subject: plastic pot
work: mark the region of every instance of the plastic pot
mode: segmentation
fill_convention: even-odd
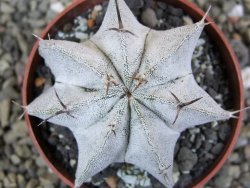
[[[242,109],[244,104],[243,87],[238,60],[234,52],[221,30],[215,24],[211,24],[205,27],[205,29],[210,38],[218,48],[227,70],[227,75],[230,75],[229,79],[230,89],[233,93],[232,94],[233,99],[232,102],[233,109]],[[75,175],[69,173],[65,170],[60,162],[53,159],[53,154],[49,152],[47,146],[41,136],[41,129],[34,125],[38,125],[38,119],[25,114],[25,118],[28,127],[29,133],[37,149],[48,165],[59,178],[67,184],[72,187],[74,182],[73,177]],[[78,16],[89,9],[104,1],[102,0],[78,0],[73,2],[70,6],[56,17],[46,28],[43,32],[41,38],[47,38],[48,33],[52,36],[60,29],[64,26],[64,24]],[[224,151],[220,155],[214,162],[213,164],[202,177],[194,182],[192,187],[201,187],[211,179],[219,170],[230,154],[236,142],[240,132],[243,113],[241,111],[238,115],[239,119],[230,120],[232,127],[232,133],[226,144]],[[22,93],[23,97],[22,100],[24,105],[29,104],[34,98],[34,88],[35,72],[38,66],[42,64],[43,60],[38,53],[38,42],[36,42],[29,57],[29,61],[26,68],[25,78],[24,79]],[[204,12],[195,5],[185,0],[162,0],[162,1],[179,8],[183,9],[185,13],[192,17],[194,21],[200,21],[204,14]],[[211,22],[211,18],[207,17],[206,21]]]

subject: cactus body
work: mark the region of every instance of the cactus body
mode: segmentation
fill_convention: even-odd
[[[122,162],[131,163],[149,172],[167,187],[173,187],[172,171],[173,165],[174,147],[181,132],[188,128],[214,121],[227,119],[234,117],[232,113],[221,108],[196,82],[192,73],[191,64],[191,58],[197,42],[205,25],[204,19],[194,24],[163,31],[158,31],[145,27],[138,22],[123,0],[110,0],[109,6],[102,25],[97,33],[88,41],[82,44],[67,41],[53,40],[40,40],[39,53],[45,60],[46,65],[50,68],[55,77],[55,85],[46,91],[25,108],[29,114],[70,129],[74,133],[78,146],[78,164],[75,179],[75,186],[80,187],[82,183],[114,162]]]

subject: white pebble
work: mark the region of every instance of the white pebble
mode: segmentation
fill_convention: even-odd
[[[189,16],[185,16],[184,15],[183,20],[185,24],[185,25],[189,25],[193,24],[193,21],[191,17]]]
[[[201,38],[202,39],[199,39],[196,45],[196,47],[202,46],[207,42],[205,40]]]
[[[240,17],[244,16],[244,9],[242,5],[240,4],[236,5],[232,8],[232,10],[228,12],[228,16],[231,17]]]
[[[243,84],[245,89],[249,89],[250,87],[250,67],[247,67],[241,71],[243,80]]]
[[[74,159],[70,159],[70,166],[73,167],[75,166],[76,162],[76,160]]]
[[[193,143],[195,139],[195,135],[193,135],[195,134],[191,135],[190,140],[192,143]]]
[[[99,12],[102,10],[102,6],[101,5],[97,5],[94,7],[94,11]]]
[[[58,35],[60,38],[64,38],[65,34],[63,32],[59,31],[58,34]]]
[[[79,17],[78,18],[78,22],[79,26],[74,30],[78,31],[82,31],[83,32],[87,30],[88,28],[87,24],[87,20],[85,18]]]
[[[217,126],[218,126],[218,122],[214,121],[216,122],[212,122],[212,126],[213,128]]]
[[[57,136],[61,139],[65,138],[64,137],[64,135],[60,134]]]
[[[173,174],[173,178],[175,184],[179,179],[180,175],[180,172],[176,172],[174,173]]]
[[[50,5],[50,9],[57,13],[59,13],[63,11],[65,7],[64,6],[62,3],[63,2],[55,2]]]
[[[183,174],[190,174],[190,171],[182,171]]]
[[[76,38],[82,40],[88,39],[88,34],[80,32],[76,32],[75,35]]]

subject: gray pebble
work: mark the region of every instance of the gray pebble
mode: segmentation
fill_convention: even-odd
[[[195,149],[199,149],[201,147],[203,140],[203,135],[199,134],[196,136],[195,143]]]
[[[157,25],[158,21],[157,16],[156,18],[156,14],[154,10],[150,8],[145,9],[142,13],[141,16],[142,23],[151,28],[153,28]]]
[[[18,3],[17,1],[16,6],[19,12],[23,13],[27,13],[29,9],[29,6],[30,0],[18,0]]]
[[[202,148],[204,148],[204,150],[208,151],[212,148],[212,144],[206,140],[207,141],[203,142]]]
[[[243,172],[248,172],[249,170],[249,164],[246,162],[242,162],[240,165],[240,171]]]
[[[54,185],[52,184],[53,183],[48,180],[44,178],[39,177],[41,178],[39,178],[40,184],[42,187],[50,188],[54,188]]]
[[[246,67],[248,65],[249,61],[249,51],[245,44],[240,40],[232,40],[231,43],[232,47],[233,45],[234,51],[235,51],[240,63],[242,69]]]
[[[1,11],[2,13],[11,14],[15,12],[15,11],[14,7],[8,4],[9,3],[1,2]]]
[[[250,159],[250,145],[247,145],[244,149],[244,154],[246,159]]]
[[[4,187],[17,187],[17,185],[15,179],[16,177],[14,173],[10,173],[6,175],[8,176],[4,179],[3,180]]]
[[[23,175],[22,174],[18,174],[17,176],[17,180],[16,180],[19,187],[21,188],[25,188],[26,181]]]
[[[157,19],[161,19],[159,18],[163,17],[164,13],[165,12],[161,9],[157,9],[156,12]]]
[[[19,99],[20,96],[18,92],[12,87],[7,87],[9,88],[5,88],[5,90],[0,91],[0,101],[6,99],[11,99],[16,100],[14,99]]]
[[[227,16],[224,14],[220,14],[217,19],[219,23],[220,23],[224,24],[227,20]]]
[[[217,16],[221,15],[221,9],[217,6],[213,6],[213,8],[211,10],[211,15],[214,17],[219,17]]]
[[[250,29],[249,27],[246,31],[245,37],[247,42],[248,42],[249,45],[250,43]]]
[[[2,59],[0,61],[1,66],[0,67],[0,75],[2,75],[10,66],[9,62],[7,60],[3,59],[3,56]]]
[[[70,32],[71,32],[73,27],[73,24],[70,22],[69,22],[65,24],[63,28],[63,32],[67,32],[65,33]]]
[[[225,140],[227,139],[228,135],[230,135],[231,129],[231,127],[227,124],[226,123],[221,125],[220,124],[219,138],[224,141]]]
[[[1,125],[2,127],[6,127],[9,123],[10,109],[10,100],[8,99],[4,99],[6,100],[0,101],[0,115],[1,119],[0,117]]]
[[[242,129],[241,133],[241,137],[246,138],[250,138],[250,123],[247,123],[247,125],[246,123]],[[250,99],[250,96],[244,96],[247,97]],[[248,93],[247,91],[246,94]],[[248,104],[247,105],[248,107]]]
[[[19,121],[15,123],[12,126],[12,131],[7,132],[4,136],[4,140],[6,144],[12,144],[12,143],[17,141],[17,139],[27,137],[27,132],[26,125],[25,121]]]
[[[196,163],[198,159],[197,155],[188,148],[186,147],[182,147],[179,152],[177,157],[179,169],[183,172],[188,171],[190,171]]]
[[[236,146],[235,147],[236,149],[241,148],[242,148],[248,145],[248,140],[249,139],[245,138],[240,137],[237,142]]]
[[[46,26],[46,21],[43,19],[36,20],[38,19],[34,19],[30,18],[32,19],[28,19],[28,23],[34,27],[35,28],[41,28],[45,26]]]
[[[183,15],[183,10],[181,9],[170,6],[168,8],[168,13],[173,16],[180,17]]]
[[[143,7],[144,5],[144,1],[142,0],[135,0],[137,1],[133,0],[125,0],[125,1],[130,8],[133,9],[139,9]]]
[[[40,2],[38,6],[38,9],[42,12],[46,12],[48,9],[49,5],[49,1],[43,1],[45,0],[41,1]]]
[[[188,174],[185,174],[181,175],[180,179],[183,181],[179,181],[175,186],[175,188],[185,188],[192,183],[192,176]]]
[[[21,160],[17,155],[14,154],[10,156],[10,159],[13,164],[16,165],[20,164]]]
[[[226,1],[226,2],[222,4],[222,10],[225,12],[223,13],[227,13],[232,10],[232,9],[235,5],[235,1],[231,0],[230,0]]]
[[[10,185],[8,186],[12,187],[17,186],[16,181],[16,174],[11,172],[9,173],[7,174],[9,175],[7,175],[10,182]]]
[[[104,17],[104,14],[98,14],[96,20],[96,25],[101,25],[102,21]]]
[[[34,10],[32,11],[30,11],[28,16],[32,19],[40,19],[42,17],[42,13],[40,11]]]
[[[26,158],[28,159],[32,154],[32,152],[30,148],[29,149],[28,145],[24,144],[26,145],[22,145],[21,148],[23,152],[21,157]]]
[[[230,165],[229,170],[228,174],[229,172],[229,176],[230,176],[237,179],[238,178],[239,178],[241,171],[240,170],[240,166],[236,165]]]
[[[203,8],[206,4],[207,1],[205,0],[197,0],[197,2],[198,6]]]
[[[30,4],[30,10],[32,11],[37,10],[37,4],[38,6],[37,0],[31,0],[29,4]]]
[[[31,179],[26,186],[26,188],[33,188],[38,186],[39,184],[38,180],[34,179]]]
[[[244,173],[244,174],[240,176],[239,181],[244,187],[249,188],[250,186],[250,172],[246,173]]]
[[[58,179],[55,174],[51,173],[52,172],[48,172],[40,176],[41,178],[46,179],[53,183],[53,184],[57,184],[58,183]]]
[[[207,128],[208,129],[204,130],[204,134],[207,140],[213,141],[217,141],[218,138],[217,133],[215,130]]]
[[[37,157],[35,160],[36,165],[41,168],[46,166],[45,162],[44,161],[41,157]]]
[[[167,8],[167,4],[163,2],[157,1],[157,5],[162,9],[163,9],[163,10]]]
[[[224,148],[224,144],[223,143],[219,143],[217,144],[211,149],[211,153],[215,155],[217,155],[221,153]]]
[[[248,0],[243,0],[243,3],[245,8],[248,13],[250,13],[250,1]]]
[[[0,180],[3,180],[5,177],[5,173],[2,171],[0,171]]]
[[[15,77],[11,77],[7,79],[6,79],[3,84],[2,86],[2,90],[3,89],[10,87],[14,87],[17,82]]]
[[[206,163],[206,161],[213,160],[215,157],[213,154],[209,153],[206,151],[204,151],[203,155],[200,155],[199,158],[200,158],[199,162],[204,163]]]
[[[215,187],[224,188],[229,188],[231,186],[232,178],[233,177],[227,176],[222,176],[218,175],[220,176],[216,176],[214,180]]]
[[[241,157],[239,153],[235,152],[233,152],[229,157],[228,161],[232,163],[239,163],[241,161]]]

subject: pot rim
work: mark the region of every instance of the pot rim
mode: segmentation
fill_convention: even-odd
[[[211,32],[214,38],[215,36],[217,42],[217,46],[221,47],[224,54],[227,54],[226,62],[229,70],[234,72],[236,74],[234,78],[228,77],[235,86],[236,92],[236,96],[234,96],[235,106],[239,109],[244,109],[244,95],[243,84],[239,65],[238,60],[231,46],[228,41],[225,37],[223,33],[216,24],[209,24],[205,29],[210,36]],[[228,140],[229,140],[223,151],[220,155],[216,160],[210,169],[199,179],[193,183],[192,187],[197,188],[201,187],[207,183],[219,170],[225,162],[229,156],[233,149],[236,143],[239,136],[242,122],[243,118],[243,112],[239,112],[238,119],[230,120],[233,127],[232,132],[233,132]],[[55,174],[60,178],[63,182],[72,187],[74,186],[74,182],[72,178],[66,176],[51,162],[42,148],[33,130],[31,123],[31,119],[29,115],[25,112],[25,119],[28,128],[29,134],[36,148],[39,152],[42,157]],[[103,2],[103,0],[76,0],[47,25],[47,26],[43,32],[41,38],[45,39],[54,26],[65,17],[74,17],[74,15],[68,15],[71,11],[76,9],[79,6],[83,7],[86,6],[90,8],[99,3]],[[39,41],[36,41],[30,54],[28,59],[28,63],[26,67],[22,90],[22,102],[25,107],[28,103],[29,86],[32,82],[30,76],[31,71],[32,73],[32,66],[34,62],[34,58],[38,55],[38,47]],[[194,19],[198,21],[203,17],[205,13],[199,8],[194,4],[185,0],[159,0],[161,1],[178,7],[183,9],[189,15]],[[207,22],[214,22],[209,16],[206,19]],[[83,8],[86,10],[87,8]]]

